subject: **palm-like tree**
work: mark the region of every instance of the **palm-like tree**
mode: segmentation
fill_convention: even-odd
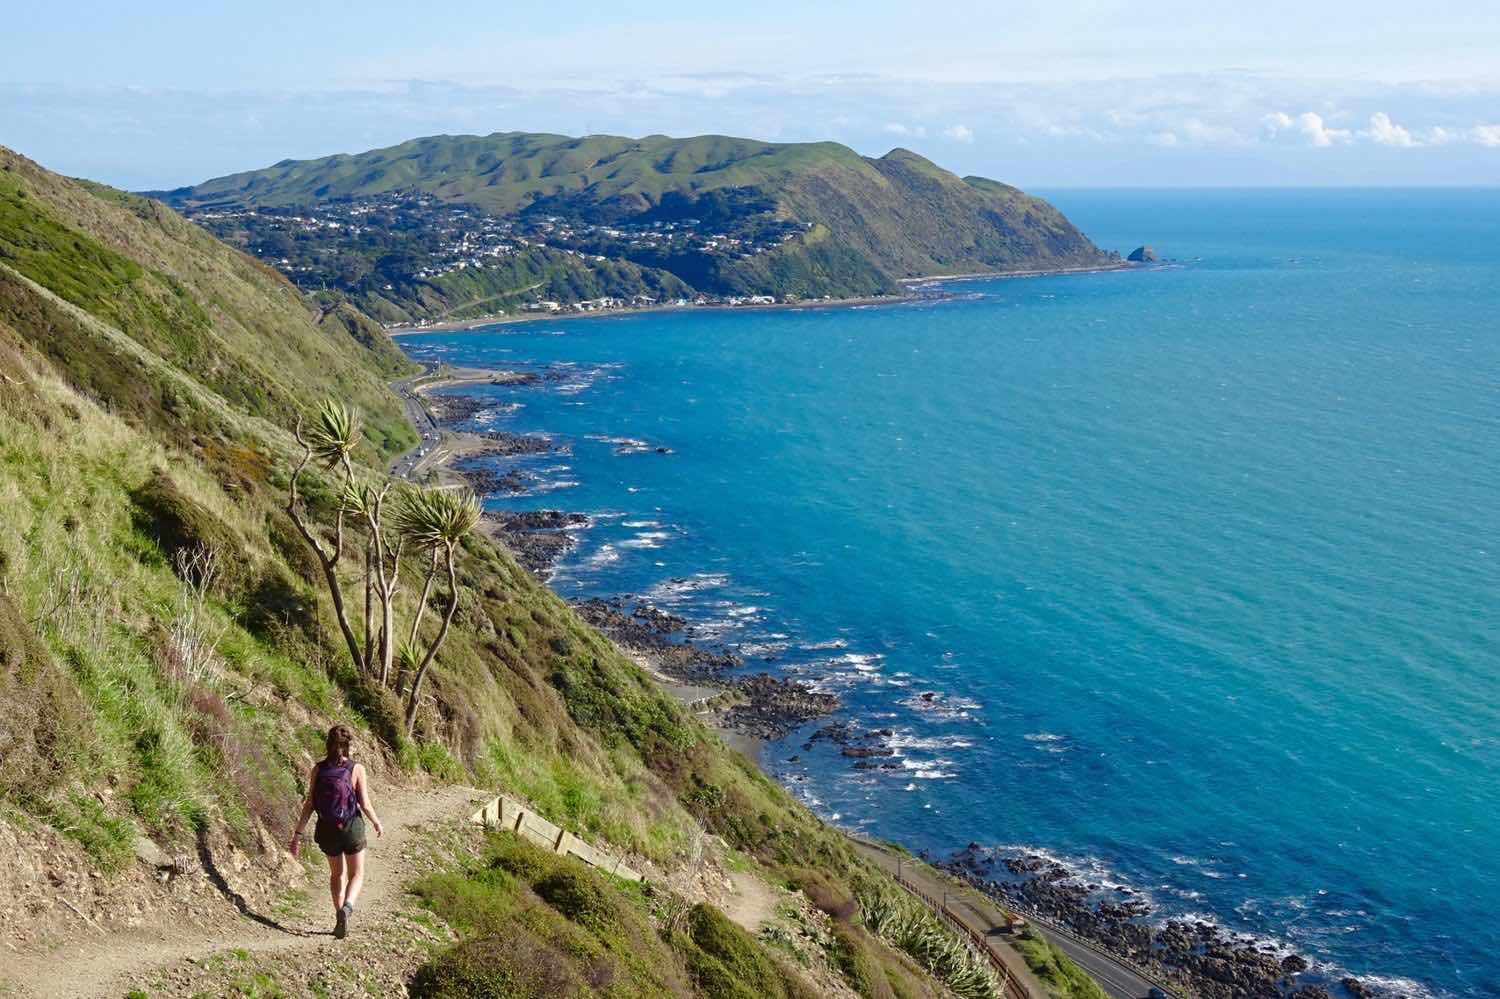
[[[345,522],[354,476],[351,457],[359,441],[359,422],[348,408],[332,400],[325,400],[311,427],[306,427],[300,416],[296,425],[296,438],[305,450],[303,456],[290,477],[287,512],[301,535],[317,556],[329,590],[339,626],[355,664],[363,669],[368,663],[368,656],[362,655],[360,644],[349,622],[337,568],[344,552]],[[300,507],[299,484],[302,473],[315,457],[327,470],[343,468],[343,493],[336,517],[333,543],[327,545],[309,525]]]
[[[352,479],[351,456],[359,441],[359,421],[351,410],[331,398],[321,404],[315,423],[307,430],[305,445],[310,447],[312,454],[329,470],[342,465]]]
[[[413,639],[441,558],[446,574],[449,591],[448,603],[437,635],[415,666],[405,712],[406,731],[409,738],[414,730],[422,683],[447,635],[459,602],[455,555],[457,548],[476,526],[480,516],[480,505],[475,495],[436,488],[410,490],[401,495],[395,515],[395,530],[404,542],[432,554],[431,565],[413,629]]]

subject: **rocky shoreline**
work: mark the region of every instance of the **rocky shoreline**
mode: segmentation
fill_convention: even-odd
[[[758,740],[772,741],[838,709],[840,702],[834,695],[818,692],[806,683],[761,673],[744,675],[733,672],[745,666],[742,658],[724,649],[715,650],[672,637],[685,629],[688,622],[637,599],[633,607],[628,596],[608,599],[594,598],[573,603],[574,608],[584,620],[660,674],[675,682],[716,690],[726,696],[714,723]]]
[[[575,529],[587,527],[591,521],[586,515],[554,510],[535,511],[485,511],[483,521],[494,536],[504,543],[524,568],[539,579],[545,580],[554,565],[576,545]],[[460,467],[459,474],[465,474]]]
[[[1134,889],[1086,881],[1053,859],[1036,853],[1001,853],[972,843],[938,865],[1005,906],[1036,912],[1112,954],[1184,989],[1200,999],[1333,999],[1340,993],[1352,999],[1368,999],[1376,994],[1356,978],[1346,977],[1336,981],[1308,973],[1311,966],[1307,958],[1243,936],[1229,934],[1208,921],[1180,919],[1152,922],[1153,906]]]

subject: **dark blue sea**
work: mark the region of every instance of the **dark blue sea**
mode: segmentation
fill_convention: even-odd
[[[578,510],[595,518],[552,581],[564,596],[637,594],[694,622],[695,638],[735,646],[751,663],[837,692],[857,725],[892,729],[899,770],[855,771],[831,744],[803,753],[804,731],[768,748],[766,764],[812,807],[836,821],[944,854],[970,843],[1047,851],[1095,883],[1134,885],[1156,905],[1156,918],[1194,914],[1312,956],[1325,974],[1354,973],[1396,995],[1500,996],[1500,191],[1368,191],[1056,192],[1052,200],[1101,245],[1123,251],[1149,242],[1170,264],[1131,272],[947,283],[942,301],[871,307],[663,314],[541,322],[403,340],[416,358],[554,372],[543,386],[491,390],[496,403],[475,425],[554,435],[572,451],[531,460],[532,491],[490,505]]]

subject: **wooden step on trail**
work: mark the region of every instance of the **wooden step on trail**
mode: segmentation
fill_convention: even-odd
[[[553,852],[575,857],[600,870],[628,881],[643,881],[642,875],[626,865],[621,858],[600,850],[568,831],[549,821],[524,804],[504,796],[499,796],[485,804],[471,816],[471,821],[487,828],[500,828],[507,829]]]

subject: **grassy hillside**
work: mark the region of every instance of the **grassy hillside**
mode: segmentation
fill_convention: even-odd
[[[331,720],[348,720],[360,731],[360,753],[389,783],[426,776],[506,790],[572,830],[668,872],[695,864],[706,836],[718,837],[757,879],[801,889],[830,928],[812,949],[846,995],[938,996],[926,950],[903,955],[864,926],[856,898],[881,882],[841,838],[663,694],[639,669],[485,537],[469,536],[457,554],[459,608],[408,737],[391,691],[350,662],[312,555],[285,510],[294,421],[328,395],[348,401],[368,428],[351,467],[358,483],[380,483],[387,457],[411,439],[383,382],[407,367],[372,322],[346,305],[310,306],[278,274],[221,245],[159,204],[56,177],[3,149],[0,153],[0,677],[0,832],[50,830],[49,856],[77,855],[98,876],[90,886],[136,876],[147,900],[169,895],[134,860],[140,836],[189,856],[209,838],[229,839],[268,872],[278,868],[301,781]],[[709,905],[688,903],[660,887],[648,895],[501,837],[482,855],[421,886],[421,896],[458,942],[435,950],[412,986],[424,995],[799,996],[827,992],[795,951],[738,929]],[[314,473],[302,481],[308,514],[326,525],[336,504],[333,473]],[[420,571],[409,563],[402,577],[403,614],[421,590]],[[358,585],[352,559],[342,568],[349,593]],[[504,975],[533,977],[507,992]]]
[[[488,136],[436,136],[364,153],[282,163],[158,195],[172,205],[193,209],[303,206],[410,191],[424,192],[444,202],[468,204],[494,217],[558,217],[610,225],[657,219],[703,218],[727,229],[759,216],[793,221],[807,228],[807,236],[756,253],[630,258],[665,269],[702,292],[807,296],[889,293],[900,279],[959,272],[995,272],[1099,266],[1116,259],[1098,249],[1051,205],[1005,184],[982,178],[960,178],[911,152],[899,148],[879,158],[866,158],[837,143],[781,144],[720,136],[632,138],[499,133]]]
[[[370,194],[416,187],[450,201],[465,201],[505,215],[541,202],[553,204],[585,190],[594,203],[615,203],[622,215],[645,211],[673,191],[701,192],[723,188],[772,187],[799,173],[831,168],[858,169],[865,161],[850,149],[834,143],[780,144],[720,136],[674,139],[659,135],[638,139],[598,135],[579,138],[539,133],[496,133],[489,136],[439,136],[414,139],[399,145],[354,155],[339,155],[308,161],[284,161],[268,168],[228,176],[169,193],[172,200],[197,205],[298,205],[331,198]]]

